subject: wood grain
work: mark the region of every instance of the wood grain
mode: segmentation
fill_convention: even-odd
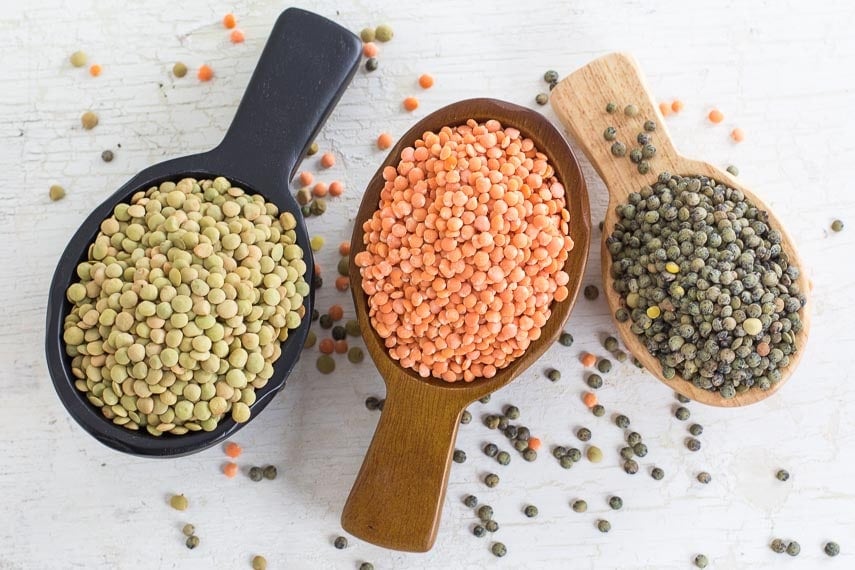
[[[368,185],[355,221],[350,262],[350,281],[358,318],[367,347],[387,386],[386,408],[342,514],[342,525],[348,532],[372,543],[399,550],[423,552],[431,548],[436,538],[459,417],[466,405],[506,385],[538,359],[560,334],[574,304],[584,273],[590,236],[590,217],[586,186],[573,152],[560,134],[543,115],[522,107],[491,99],[471,99],[449,105],[429,115],[417,123],[399,140]],[[376,211],[384,184],[383,169],[398,164],[402,150],[428,130],[436,132],[446,125],[457,126],[469,120],[484,121],[495,118],[505,127],[516,127],[524,137],[531,138],[539,150],[547,155],[567,193],[567,208],[570,213],[570,236],[575,242],[563,269],[570,275],[567,299],[551,304],[551,315],[538,339],[533,341],[525,353],[491,378],[451,383],[435,378],[422,379],[410,369],[405,370],[387,354],[383,341],[371,326],[360,270],[354,260],[365,248],[362,225]]]
[[[675,149],[662,116],[634,59],[626,54],[614,53],[599,58],[576,71],[559,83],[552,93],[551,103],[561,121],[570,131],[605,183],[610,195],[601,241],[602,272],[603,288],[610,307],[613,322],[630,351],[655,377],[686,397],[705,404],[726,407],[737,407],[756,403],[772,395],[784,385],[800,362],[810,330],[810,284],[794,242],[772,210],[754,193],[743,185],[737,178],[708,163],[683,157]],[[702,175],[721,181],[742,192],[749,201],[768,214],[770,225],[783,233],[782,247],[791,264],[803,270],[796,281],[809,300],[800,312],[804,326],[795,338],[796,350],[790,359],[789,365],[781,370],[782,378],[768,390],[750,389],[727,399],[712,391],[702,389],[678,375],[670,379],[664,378],[660,361],[648,352],[637,335],[630,330],[631,321],[619,322],[615,317],[615,312],[626,305],[614,288],[610,272],[611,257],[605,240],[613,231],[617,221],[616,206],[625,203],[629,194],[654,183],[662,170],[681,175]],[[635,137],[649,117],[656,121],[657,128],[651,135],[657,150],[648,174],[640,174],[627,157],[614,157],[610,151],[611,143],[604,139],[603,132],[609,126],[614,126],[628,150],[638,146]],[[633,104],[640,110],[636,117],[628,117],[623,110],[627,104]],[[609,102],[616,102],[618,111],[610,115],[604,110]]]

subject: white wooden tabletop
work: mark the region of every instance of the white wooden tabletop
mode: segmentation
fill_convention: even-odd
[[[453,467],[438,541],[427,555],[386,551],[351,537],[346,550],[333,549],[342,507],[379,416],[362,405],[367,396],[383,394],[383,383],[370,361],[354,366],[341,357],[334,376],[315,371],[316,350],[307,351],[275,402],[235,438],[246,448],[239,464],[276,464],[279,478],[254,484],[244,474],[230,481],[219,472],[226,458],[219,447],[182,459],[156,460],[125,456],[99,444],[72,421],[53,391],[43,352],[47,288],[60,253],[77,226],[96,205],[143,167],[170,157],[206,150],[218,142],[227,127],[275,18],[287,5],[279,0],[219,2],[202,1],[39,0],[1,3],[0,43],[0,259],[0,569],[249,568],[251,555],[264,554],[271,569],[351,569],[368,560],[377,568],[690,568],[696,553],[708,555],[711,568],[855,568],[855,377],[850,359],[855,348],[855,191],[853,185],[855,114],[855,4],[848,1],[684,1],[466,2],[439,0],[427,3],[306,1],[299,3],[354,30],[388,21],[396,38],[380,47],[380,67],[373,75],[360,70],[319,137],[320,147],[335,153],[339,163],[321,179],[341,178],[348,188],[322,218],[309,219],[310,234],[324,236],[328,244],[317,256],[327,278],[316,299],[321,310],[340,302],[353,314],[351,299],[333,288],[338,243],[348,237],[364,186],[384,156],[373,143],[382,130],[399,136],[420,116],[463,97],[490,96],[533,107],[547,68],[565,74],[614,49],[635,53],[657,98],[684,100],[686,110],[667,121],[679,150],[721,166],[739,165],[741,178],[772,204],[795,238],[815,285],[812,335],[799,369],[778,395],[746,409],[715,409],[691,403],[692,420],[705,426],[699,453],[684,448],[687,424],[673,419],[674,395],[658,381],[628,365],[616,366],[599,392],[607,417],[594,418],[579,401],[585,386],[578,356],[583,349],[602,353],[598,339],[612,331],[604,299],[579,301],[566,327],[577,339],[572,348],[555,346],[530,370],[484,405],[472,405],[473,423],[462,427],[457,445],[470,459]],[[516,454],[506,468],[479,451],[490,440],[507,449],[507,440],[482,426],[481,417],[511,403],[520,407],[523,421],[546,445],[537,462],[527,464]],[[628,415],[651,449],[638,475],[625,475],[617,462],[622,433],[608,419],[618,410]],[[563,471],[547,451],[552,444],[579,444],[572,433],[583,424],[591,429],[606,460]],[[471,492],[493,507],[501,527],[494,537],[476,538],[470,533],[476,517],[460,501]],[[606,191],[582,156],[595,224],[604,215]],[[69,54],[80,48],[104,68],[97,80],[67,63]],[[247,42],[233,46],[219,20],[228,10],[236,13]],[[776,536],[802,544],[797,560],[773,553],[767,545]],[[585,283],[599,283],[598,233],[595,229]],[[195,551],[186,549],[179,528],[193,522],[202,543]],[[80,129],[79,116],[89,108],[100,114],[100,124],[92,132]],[[169,508],[165,498],[180,491],[192,504],[183,514]],[[216,71],[214,81],[199,84],[193,70],[206,62]],[[178,59],[191,66],[189,77],[176,81],[169,70]],[[715,105],[726,115],[723,125],[713,127],[703,117]],[[68,196],[56,204],[47,199],[50,184],[63,184]],[[435,75],[435,88],[423,92],[415,82],[423,71]],[[417,94],[422,104],[412,115],[401,110],[401,100]],[[826,540],[838,540],[843,553],[833,560],[822,552]],[[502,477],[499,486],[490,490],[479,480],[491,469]],[[498,560],[489,551],[494,539],[507,544],[508,556]],[[732,144],[727,133],[737,125],[747,132],[743,144]],[[554,385],[542,375],[547,366],[559,368],[563,378]],[[610,512],[606,501],[612,493],[623,497],[624,509]],[[537,519],[526,519],[520,511],[529,502],[541,510]],[[574,513],[569,503],[586,498],[588,513]],[[659,483],[647,474],[654,464],[667,472]],[[828,230],[835,217],[848,225],[839,235]],[[701,469],[713,475],[706,487],[694,480]],[[597,519],[609,518],[611,533],[597,532]],[[774,477],[779,467],[792,473],[785,484]],[[110,164],[99,158],[105,148],[116,153]]]

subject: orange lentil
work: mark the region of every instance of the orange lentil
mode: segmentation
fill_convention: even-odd
[[[345,241],[340,243],[338,250],[341,256],[347,256],[350,254],[351,248],[351,244],[349,241]]]
[[[234,442],[228,442],[224,447],[225,454],[229,457],[236,458],[240,456],[242,452],[242,447],[238,444]]]
[[[583,397],[583,402],[589,409],[594,407],[598,403],[598,399],[595,393],[590,392],[586,392]]]
[[[238,471],[238,465],[233,462],[227,462],[223,467],[223,471],[224,475],[228,478],[233,478],[237,475]]]
[[[362,288],[368,297],[369,322],[383,340],[391,357],[423,378],[432,377],[451,382],[490,378],[521,355],[538,338],[551,313],[550,303],[567,298],[569,277],[562,269],[573,244],[569,231],[564,188],[545,155],[515,128],[504,128],[496,119],[479,123],[471,119],[460,125],[426,133],[400,152],[400,162],[381,171],[385,182],[376,212],[363,225],[365,249],[353,258],[362,276]]]
[[[227,13],[223,18],[222,22],[225,28],[230,29],[234,28],[236,25],[236,17],[231,13]]]
[[[419,85],[424,89],[428,89],[432,87],[434,83],[434,79],[431,75],[427,74],[422,74],[418,80]]]
[[[245,35],[241,30],[235,29],[230,34],[230,41],[235,44],[242,43],[245,41]]]
[[[388,133],[383,132],[379,135],[377,139],[377,147],[381,150],[385,150],[392,147],[393,141],[392,136]]]
[[[329,338],[324,338],[319,342],[318,346],[321,353],[326,354],[332,354],[334,350],[334,343],[333,339]]]
[[[314,186],[312,192],[314,196],[319,197],[323,197],[327,195],[328,191],[328,187],[326,183],[322,182],[317,182]]]
[[[368,58],[376,57],[379,52],[377,45],[373,42],[365,42],[363,46],[363,55]]]
[[[314,272],[316,275],[320,275],[321,273],[321,268],[319,264],[318,263],[314,263]]]
[[[741,142],[744,140],[745,136],[743,129],[739,128],[734,128],[731,133],[731,137],[735,143]]]
[[[767,356],[770,352],[770,345],[765,342],[760,342],[756,347],[756,352],[759,356],[763,357]]]
[[[684,104],[681,100],[677,99],[672,102],[671,107],[674,113],[678,113],[683,110],[684,106]]]
[[[530,437],[528,441],[528,447],[529,447],[535,451],[537,451],[541,448],[542,444],[541,440],[539,438],[535,437]]]
[[[333,321],[338,321],[342,319],[344,314],[343,309],[340,305],[332,305],[328,311],[329,316],[331,317]]]
[[[348,343],[345,339],[341,340],[335,341],[335,353],[340,354],[345,354],[348,350]]]
[[[101,74],[102,70],[102,66],[97,64],[94,64],[89,68],[89,72],[92,77],[97,77]]]
[[[343,184],[339,181],[334,181],[329,184],[329,192],[331,196],[336,197],[341,196],[344,190]]]
[[[417,98],[413,97],[408,97],[404,99],[403,104],[404,109],[408,111],[413,111],[418,108],[419,102]]]
[[[349,281],[348,277],[344,276],[337,276],[335,283],[335,287],[338,291],[345,292],[349,287]]]
[[[321,166],[325,168],[330,168],[335,165],[335,156],[331,153],[327,152],[322,155],[320,162]]]
[[[198,69],[197,76],[200,81],[206,82],[212,79],[214,75],[212,68],[206,64],[204,64]]]
[[[593,367],[596,363],[597,360],[595,355],[586,352],[582,354],[580,361],[586,367]]]
[[[713,109],[708,113],[708,118],[712,123],[716,124],[721,123],[724,119],[724,115],[718,109]]]
[[[664,116],[668,116],[671,112],[671,108],[672,106],[665,102],[661,102],[660,104],[659,102],[659,109],[662,115]]]
[[[311,185],[314,181],[314,177],[312,173],[308,171],[302,171],[299,176],[300,185],[304,187]]]

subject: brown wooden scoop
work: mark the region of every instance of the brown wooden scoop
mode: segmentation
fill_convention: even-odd
[[[355,221],[350,262],[350,282],[362,334],[369,352],[386,383],[386,401],[374,436],[344,509],[341,520],[343,528],[354,536],[383,547],[399,550],[421,552],[429,550],[435,541],[460,417],[468,404],[504,386],[534,362],[558,337],[573,305],[584,273],[590,237],[590,219],[586,185],[574,154],[560,133],[545,117],[527,108],[491,99],[471,99],[452,104],[429,115],[417,123],[399,140],[368,185]],[[539,339],[531,344],[525,354],[500,371],[494,378],[451,383],[435,378],[422,379],[412,371],[403,368],[387,354],[384,344],[371,325],[360,273],[354,261],[356,254],[365,250],[362,225],[376,211],[384,182],[381,171],[387,166],[397,166],[402,149],[412,145],[425,132],[465,123],[469,118],[482,122],[494,118],[505,127],[513,127],[534,141],[536,147],[547,155],[567,193],[567,208],[570,213],[570,235],[575,244],[563,269],[570,275],[568,299],[551,305],[552,313]]]
[[[605,183],[609,193],[609,202],[603,230],[601,251],[603,284],[614,322],[629,350],[641,361],[645,368],[674,390],[696,401],[714,406],[733,407],[751,404],[769,397],[783,385],[798,364],[806,344],[810,322],[809,281],[792,239],[776,216],[763,201],[731,175],[707,163],[686,158],[678,154],[671,141],[665,123],[646,86],[640,71],[632,56],[616,53],[599,58],[562,80],[552,91],[551,100],[554,110],[581,147]],[[782,370],[782,379],[766,391],[755,388],[737,394],[734,398],[724,399],[718,393],[698,388],[678,375],[670,380],[663,378],[661,366],[657,358],[651,355],[630,328],[631,322],[618,322],[614,317],[615,311],[621,307],[620,295],[614,291],[610,274],[611,256],[606,245],[606,239],[612,232],[617,221],[616,206],[627,201],[628,194],[655,183],[658,175],[662,171],[683,175],[704,175],[720,181],[742,192],[754,205],[768,213],[770,225],[782,233],[782,248],[792,263],[802,270],[798,282],[809,303],[801,310],[804,327],[794,338],[798,349],[791,357],[788,367]],[[643,130],[643,122],[647,119],[655,120],[656,128],[651,137],[657,150],[649,174],[641,175],[627,157],[616,157],[611,154],[611,142],[604,140],[603,132],[609,125],[617,128],[619,140],[627,144],[627,154],[635,145],[635,136]],[[633,119],[625,115],[623,109],[627,104],[634,104],[640,111]],[[606,113],[605,108],[610,101],[619,107],[613,115]]]

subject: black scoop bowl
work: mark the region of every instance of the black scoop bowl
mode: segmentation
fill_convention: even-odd
[[[314,263],[305,224],[298,205],[289,191],[289,183],[308,147],[340,98],[357,69],[361,48],[359,39],[341,26],[313,13],[291,8],[282,13],[275,24],[231,125],[221,143],[209,152],[169,160],[146,168],[125,184],[92,212],[75,233],[60,258],[51,283],[47,307],[45,348],[49,372],[60,399],[70,414],[82,428],[102,443],[121,452],[143,456],[180,456],[200,451],[228,438],[243,426],[226,415],[212,431],[189,432],[183,435],[165,434],[156,438],[144,430],[132,431],[111,422],[74,387],[75,380],[63,338],[63,322],[72,307],[65,296],[68,286],[77,280],[76,266],[87,258],[89,247],[99,232],[101,222],[111,214],[116,203],[129,202],[134,194],[169,180],[176,181],[184,177],[205,178],[224,176],[233,184],[260,195],[284,212],[291,212],[297,220],[297,243],[302,248],[307,266],[306,281],[312,285]],[[274,373],[265,387],[256,391],[257,399],[251,407],[252,417],[256,417],[282,388],[299,357],[311,323],[314,295],[313,290],[304,300],[306,316],[283,344],[281,355],[274,364]]]

